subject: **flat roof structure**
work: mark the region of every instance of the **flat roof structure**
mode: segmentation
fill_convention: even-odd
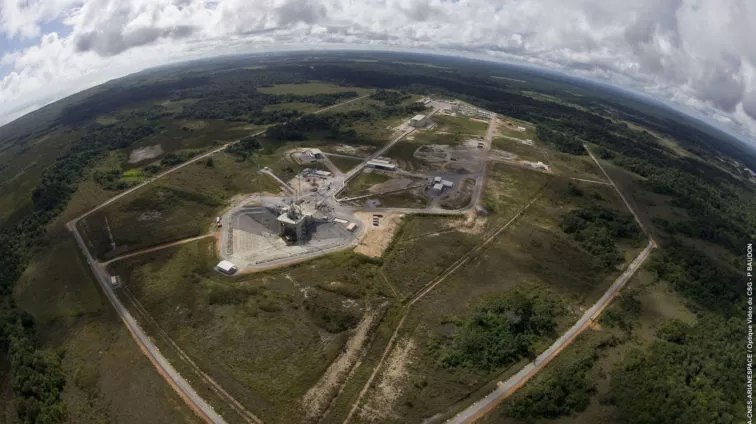
[[[433,190],[438,191],[442,191],[443,189],[443,185],[440,183],[433,185]]]
[[[238,269],[235,264],[231,262],[226,260],[223,260],[216,265],[216,269],[226,274],[231,275],[237,271]]]
[[[393,170],[397,168],[397,165],[389,161],[378,159],[374,159],[369,161],[368,161],[366,165],[372,167],[377,168],[381,168]]]
[[[433,182],[436,183],[441,183],[442,179],[440,176],[436,176],[435,178],[434,176]]]
[[[452,181],[444,180],[440,183],[445,187],[449,187],[450,188],[454,186],[454,183]]]
[[[411,118],[412,120],[421,121],[425,119],[426,117],[426,115],[422,114],[418,114]]]

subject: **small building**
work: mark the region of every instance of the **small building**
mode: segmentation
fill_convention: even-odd
[[[526,130],[526,128],[521,126],[519,126],[518,125],[517,130],[521,132],[525,132]]]
[[[340,224],[347,224],[350,222],[346,220],[341,218],[334,218],[333,221]]]
[[[426,115],[420,114],[418,114],[409,120],[409,124],[411,127],[420,128],[425,126],[426,124],[427,119]]]
[[[119,280],[117,276],[115,275],[111,275],[110,279],[111,281],[111,286],[115,288],[116,286],[117,288],[119,284]]]
[[[433,187],[432,187],[435,192],[439,192],[440,193],[443,189],[443,184],[439,183],[438,184],[434,184]]]
[[[309,151],[313,158],[318,159],[324,159],[325,157],[324,153],[319,149],[315,148],[311,149]]]
[[[332,174],[331,172],[322,170],[317,170],[313,173],[318,176],[324,178],[330,177]]]
[[[434,176],[433,183],[436,184],[441,183],[442,181],[442,177],[438,176],[436,176],[435,178]]]
[[[451,181],[446,180],[442,180],[442,182],[441,183],[444,188],[452,188],[454,187],[454,183]]]
[[[357,225],[356,223],[350,222],[346,227],[347,230],[351,232],[352,232],[356,229]]]
[[[235,274],[238,270],[238,267],[231,262],[226,260],[223,260],[216,265],[216,270],[223,273],[227,275],[231,275]]]
[[[373,168],[385,170],[394,171],[397,169],[397,165],[389,160],[382,159],[376,159],[368,161],[366,165]]]

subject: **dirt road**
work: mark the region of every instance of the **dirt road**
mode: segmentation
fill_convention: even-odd
[[[107,200],[66,224],[67,228],[72,232],[100,287],[142,351],[159,373],[174,390],[196,414],[206,422],[211,423],[225,424],[225,421],[192,387],[175,369],[139,325],[114,292],[109,275],[102,264],[96,261],[87,248],[86,244],[77,227],[78,222],[95,212],[140,189],[176,171],[225,149],[230,145],[240,142],[236,140],[193,158]],[[320,113],[358,100],[369,96],[362,96],[314,112]],[[264,130],[251,135],[256,136],[263,134]]]
[[[616,296],[637,270],[648,258],[652,250],[658,246],[642,223],[626,198],[586,145],[584,145],[589,154],[612,186],[616,190],[644,233],[650,239],[647,247],[632,261],[628,267],[615,281],[598,301],[584,313],[582,317],[533,362],[523,367],[520,371],[505,382],[498,384],[496,390],[467,408],[448,421],[447,424],[465,424],[472,423],[489,413],[506,398],[521,387],[547,364],[553,359],[581,333],[593,323]]]

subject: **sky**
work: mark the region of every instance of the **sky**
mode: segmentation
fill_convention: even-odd
[[[58,99],[118,77],[150,67],[203,57],[262,51],[351,48],[435,52],[525,63],[638,90],[701,116],[756,145],[756,1],[747,0],[359,0],[0,0],[0,125]]]

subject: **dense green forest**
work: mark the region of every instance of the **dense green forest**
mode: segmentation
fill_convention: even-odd
[[[467,318],[459,318],[450,320],[456,327],[455,335],[445,338],[438,336],[433,337],[428,347],[432,357],[436,357],[442,367],[464,367],[488,370],[510,364],[522,358],[534,358],[538,355],[533,348],[534,343],[542,337],[555,335],[556,318],[562,312],[560,303],[551,296],[528,293],[525,289],[516,289],[506,294],[486,299],[477,306],[473,315]]]
[[[384,62],[365,64],[326,55],[318,60],[299,55],[284,63],[274,58],[243,58],[193,67],[150,71],[119,80],[51,106],[0,129],[0,146],[24,146],[53,130],[82,132],[75,142],[62,149],[53,163],[46,168],[33,193],[33,210],[0,229],[0,348],[11,364],[18,415],[24,423],[53,423],[65,421],[66,411],[60,395],[66,383],[58,355],[40,348],[33,319],[13,304],[13,286],[39,247],[48,224],[63,210],[85,175],[110,152],[121,151],[160,132],[159,119],[212,119],[272,125],[260,138],[246,138],[228,150],[244,161],[267,144],[306,140],[314,136],[358,142],[361,136],[353,127],[359,122],[414,113],[423,110],[423,105],[402,106],[410,93],[449,95],[536,125],[538,138],[567,154],[584,155],[583,142],[596,146],[599,157],[637,175],[641,189],[669,199],[670,205],[685,212],[675,219],[652,217],[661,247],[648,266],[660,281],[667,282],[687,300],[700,317],[695,325],[667,324],[659,333],[659,339],[649,349],[635,352],[613,371],[610,402],[619,409],[623,421],[631,424],[683,420],[690,423],[739,422],[743,412],[733,408],[738,402],[737,384],[740,364],[737,354],[743,335],[737,316],[743,297],[742,283],[729,262],[698,250],[696,242],[710,243],[737,258],[756,234],[756,189],[710,161],[677,155],[648,132],[633,130],[622,118],[679,141],[686,149],[705,158],[720,157],[720,151],[753,166],[756,161],[723,135],[686,122],[668,112],[649,109],[646,113],[585,86],[570,87],[586,92],[578,96],[565,89],[566,82],[539,74],[513,74],[532,82],[520,87],[490,76],[520,71],[457,59],[426,59],[440,62],[439,69]],[[553,300],[519,294],[481,303],[472,317],[455,319],[456,333],[447,339],[436,339],[430,347],[442,366],[492,368],[534,355],[533,340],[553,333],[558,306]],[[636,239],[640,233],[631,218],[611,211],[592,209],[566,213],[561,226],[608,268],[620,261],[614,242],[616,238]],[[557,416],[584,408],[594,389],[584,377],[593,360],[585,360],[557,376],[546,391],[535,392],[512,412],[523,419]],[[284,83],[304,83],[311,80],[328,81],[342,86],[378,89],[372,98],[383,103],[372,110],[310,115],[291,109],[265,110],[265,106],[294,102],[326,106],[358,95],[356,91],[312,95],[266,94],[258,89]],[[201,150],[166,154],[141,170],[149,175],[181,163]],[[126,188],[119,174],[103,170],[92,177],[106,189]],[[317,309],[334,331],[354,317],[335,317]],[[527,89],[565,99],[563,103],[541,100],[522,93]],[[154,102],[197,100],[174,112]],[[95,122],[97,117],[118,112],[119,122],[106,125]],[[233,69],[250,63],[261,64],[260,69]]]

